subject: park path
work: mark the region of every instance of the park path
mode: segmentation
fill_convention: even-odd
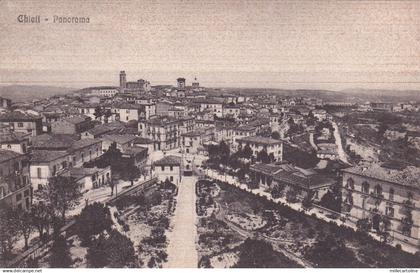
[[[334,130],[334,135],[337,147],[337,150],[340,160],[346,163],[350,163],[348,161],[347,154],[346,154],[342,145],[341,137],[339,129],[336,122],[334,120],[332,123]]]
[[[183,177],[178,190],[176,210],[173,220],[173,230],[168,235],[169,239],[168,254],[168,262],[163,266],[167,268],[197,268],[198,264],[198,256],[196,248],[196,236],[197,232],[196,225],[196,196],[195,189],[197,178],[198,177],[193,176],[189,177]]]

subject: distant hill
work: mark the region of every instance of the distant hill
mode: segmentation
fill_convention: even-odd
[[[31,101],[35,99],[41,99],[50,97],[56,95],[61,95],[69,93],[77,89],[62,87],[48,86],[28,85],[0,85],[0,97],[10,98],[14,102],[20,102]]]
[[[368,89],[350,89],[338,91],[324,90],[298,89],[299,90],[279,89],[266,89],[244,88],[224,88],[220,90],[215,90],[216,93],[239,93],[251,95],[256,95],[273,94],[286,97],[289,96],[316,97],[328,102],[337,101],[344,101],[358,103],[362,103],[367,101],[384,102],[389,102],[420,101],[420,91],[414,90],[390,90]]]

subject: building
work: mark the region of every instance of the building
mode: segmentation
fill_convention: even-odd
[[[177,156],[167,156],[153,163],[155,174],[160,182],[164,182],[167,179],[176,185],[178,185],[181,181],[182,162],[182,158]]]
[[[11,100],[6,98],[0,97],[0,110],[2,109],[6,110],[10,108],[12,104],[12,101]]]
[[[196,101],[200,106],[200,112],[202,112],[206,110],[210,110],[212,113],[214,115],[220,118],[223,117],[223,103],[214,99],[210,98],[208,99],[201,99]]]
[[[132,147],[137,137],[133,135],[125,134],[106,134],[108,135],[103,135],[101,138],[103,142],[102,147],[103,151],[107,151],[111,145],[111,144],[116,143],[116,148],[122,151],[128,147]]]
[[[5,132],[0,132],[0,149],[13,151],[17,153],[24,154],[28,152],[30,134],[26,133],[20,133],[16,132],[4,131]]]
[[[54,134],[80,134],[94,127],[94,125],[91,121],[91,118],[86,116],[76,116],[72,117],[69,117],[52,123],[51,126],[51,132]]]
[[[327,114],[326,110],[322,109],[314,109],[316,110],[312,110],[312,112],[313,116],[319,120],[319,121],[323,121],[327,119]]]
[[[71,168],[61,173],[60,176],[66,177],[70,177],[74,179],[74,181],[78,183],[80,191],[83,192],[105,186],[108,186],[112,179],[111,172],[111,168],[112,167],[108,166],[104,168],[96,168],[98,167],[90,168]]]
[[[186,86],[186,79],[184,78],[178,78],[177,81],[177,87],[178,91],[181,90],[185,90]]]
[[[275,161],[283,161],[283,141],[270,138],[261,137],[257,136],[250,136],[247,137],[236,139],[240,147],[245,147],[247,144],[251,149],[255,158],[261,151],[265,150],[269,156],[272,156]]]
[[[151,88],[150,82],[143,79],[140,79],[136,81],[128,82],[127,83],[126,75],[125,71],[120,71],[120,90],[123,90],[125,94],[126,93],[133,93],[150,92]]]
[[[31,184],[29,178],[29,159],[27,154],[22,154],[7,150],[0,150],[0,206],[4,207],[6,205],[13,209],[17,209],[30,210],[32,201],[32,197]]]
[[[233,105],[224,105],[222,111],[223,111],[222,113],[223,117],[228,118],[232,118],[236,120],[240,114],[241,110],[239,106]]]
[[[202,148],[205,143],[213,139],[213,130],[211,129],[200,129],[198,130],[194,130],[194,131],[183,134],[182,135],[182,146],[185,153],[190,154],[196,154],[198,153],[200,148]]]
[[[102,155],[102,140],[98,139],[80,139],[82,140],[75,141],[67,151],[70,153],[71,157],[70,166],[75,167],[79,167],[83,165],[83,163],[88,162],[97,158]]]
[[[282,189],[281,195],[286,196],[288,192],[292,191],[296,195],[292,198],[296,201],[302,201],[310,193],[314,194],[312,197],[314,201],[319,201],[337,182],[333,177],[318,173],[312,170],[299,168],[290,164],[281,164],[279,165],[258,163],[260,164],[255,164],[250,167],[251,175],[251,181],[252,185],[265,189],[272,189],[276,187]]]
[[[365,223],[369,225],[372,229],[383,232],[387,231],[395,240],[418,250],[420,250],[420,168],[411,166],[401,170],[396,170],[383,167],[375,164],[351,167],[343,170],[342,191],[342,210],[348,217],[349,221],[355,225]]]
[[[138,130],[141,137],[148,138],[153,140],[155,144],[155,150],[168,150],[180,147],[180,129],[181,123],[179,119],[168,117],[157,117],[152,119],[139,121],[138,126]]]
[[[85,90],[91,95],[94,96],[102,97],[111,98],[117,95],[119,92],[118,88],[113,86],[103,86],[99,87],[95,87],[84,89]]]
[[[19,111],[13,111],[11,112],[4,113],[0,115],[0,125],[8,125],[11,131],[22,133],[30,133],[33,137],[42,134],[43,130],[42,121],[42,117],[29,114]]]
[[[70,164],[71,156],[67,151],[53,151],[39,150],[35,150],[31,153],[30,166],[30,177],[33,189],[36,190],[42,189],[44,186],[48,184],[48,179],[60,173],[68,168]]]
[[[137,121],[140,119],[149,119],[150,117],[150,111],[146,111],[146,109],[145,105],[138,104],[122,103],[121,104],[115,105],[112,108],[112,112],[118,114],[119,116],[119,120],[122,122],[127,122],[133,120]]]

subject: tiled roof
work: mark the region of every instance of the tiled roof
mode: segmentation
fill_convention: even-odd
[[[40,149],[44,148],[46,149],[50,148],[55,149],[67,149],[71,147],[74,142],[78,139],[78,135],[60,134],[56,134],[52,135],[46,134],[41,134],[43,135],[36,136],[32,138],[32,146],[36,149]]]
[[[147,138],[137,137],[134,142],[134,144],[152,144],[155,142],[151,139]]]
[[[31,162],[34,163],[40,163],[49,162],[69,155],[70,154],[65,151],[58,151],[40,150],[33,150],[31,154]]]
[[[75,141],[71,147],[72,148],[68,151],[73,151],[89,146],[93,145],[97,143],[101,143],[103,141],[99,139],[80,139],[82,140]]]
[[[10,160],[24,155],[17,153],[13,151],[7,150],[1,150],[0,148],[0,162],[2,162]]]
[[[0,132],[0,143],[19,143],[26,139],[27,139],[28,134],[17,132]]]
[[[348,168],[343,170],[345,172],[372,178],[390,182],[406,186],[420,188],[420,167],[409,166],[401,171],[382,167],[376,164],[372,164],[370,165],[361,165]]]
[[[70,117],[63,120],[63,121],[68,122],[72,124],[77,124],[88,121],[91,119],[86,116],[73,116],[75,117]],[[56,121],[59,122],[63,122],[61,121]]]
[[[15,111],[11,112],[8,112],[0,115],[0,121],[33,121],[38,120],[43,118],[41,116],[37,116],[21,112],[22,111]]]
[[[154,161],[154,165],[161,166],[180,166],[181,164],[181,157],[175,156],[169,155],[171,156],[167,156],[155,162]]]

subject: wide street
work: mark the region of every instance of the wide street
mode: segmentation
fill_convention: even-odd
[[[169,239],[168,254],[168,262],[163,266],[169,268],[196,268],[198,264],[198,256],[196,248],[196,236],[197,232],[196,227],[196,199],[195,188],[197,180],[197,177],[193,176],[188,177],[184,176],[178,190],[176,210],[173,220],[173,229],[168,235]]]

